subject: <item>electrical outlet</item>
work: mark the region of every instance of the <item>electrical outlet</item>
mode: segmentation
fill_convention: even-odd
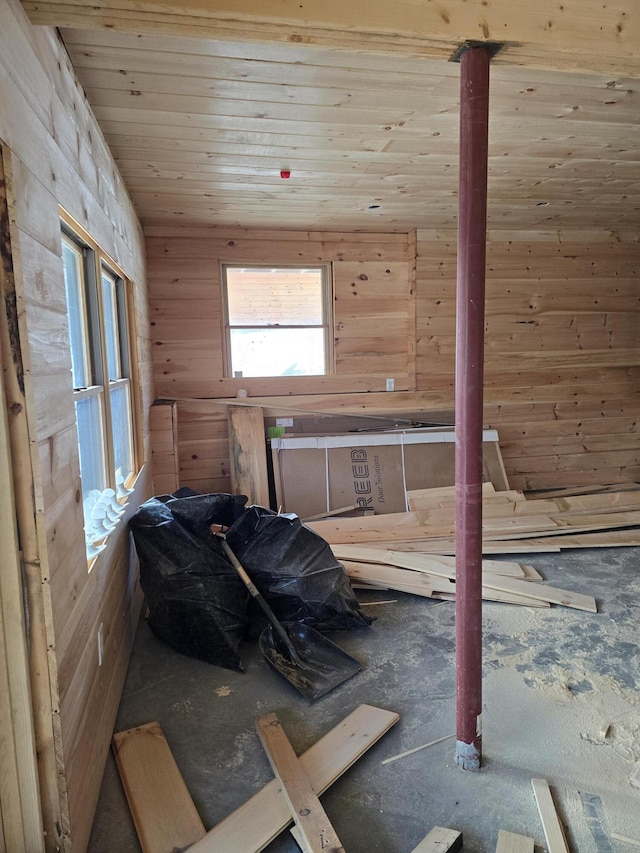
[[[394,391],[394,378],[387,378],[386,381],[386,392],[390,392]]]
[[[98,645],[98,660],[99,666],[102,666],[103,661],[104,657],[104,636],[103,623],[101,623],[99,628],[97,637]]]

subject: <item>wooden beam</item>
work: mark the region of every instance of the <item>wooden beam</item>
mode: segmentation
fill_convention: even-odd
[[[233,493],[246,495],[249,499],[248,503],[269,507],[269,495],[263,413],[261,407],[229,406],[228,413],[231,488]]]
[[[60,723],[58,688],[52,672],[57,665],[55,645],[53,641],[48,558],[44,545],[43,514],[37,511],[34,469],[38,453],[30,421],[33,399],[25,310],[19,310],[24,298],[24,260],[18,250],[16,200],[10,188],[16,186],[13,171],[15,162],[9,149],[4,148],[0,160],[0,239],[3,261],[0,267],[0,354],[4,375],[4,393],[7,402],[8,438],[13,476],[13,496],[22,564],[22,580],[29,618],[26,622],[32,708],[38,767],[42,820],[46,836],[59,842],[69,827],[68,803],[64,786]]]
[[[82,0],[22,0],[33,24],[81,29],[111,29],[142,34],[150,33],[218,39],[280,42],[362,50],[368,49],[415,56],[449,58],[463,40],[496,40],[507,44],[494,61],[536,67],[636,75],[640,67],[636,46],[640,40],[640,17],[634,0],[619,0],[615,8],[596,0],[559,7],[555,0],[541,0],[533,5],[526,0],[497,0],[488,6],[481,0],[441,5],[400,0],[392,5],[379,0],[368,4],[365,17],[359,4],[311,0],[303,6],[292,0],[266,5],[259,0],[190,0],[159,5],[155,0],[97,0],[89,5]]]
[[[300,760],[316,794],[320,795],[391,728],[400,719],[398,714],[367,705],[361,705],[301,756]],[[261,851],[292,822],[289,810],[282,796],[280,783],[273,779],[260,791],[210,831],[205,837],[190,848],[190,853],[218,853],[222,850],[245,851]]]
[[[205,836],[205,829],[200,818],[158,722],[151,723],[115,734],[112,741],[114,755],[142,849],[144,853],[164,853],[175,850],[182,850]]]
[[[0,372],[0,506],[0,647],[0,850],[32,850],[36,853],[44,853],[44,843],[32,707],[21,568],[15,504],[12,483],[13,478],[3,372]]]
[[[463,838],[461,832],[452,829],[436,826],[428,834],[411,853],[455,853],[461,849],[463,844]]]
[[[335,853],[344,853],[344,849],[323,808],[280,722],[274,712],[260,717],[257,722],[257,731],[275,775],[282,785],[282,793],[304,843],[303,847],[311,853],[322,853],[328,851]]]
[[[549,785],[546,779],[533,778],[531,781],[546,839],[549,853],[569,853],[564,831],[557,814],[553,801]]]

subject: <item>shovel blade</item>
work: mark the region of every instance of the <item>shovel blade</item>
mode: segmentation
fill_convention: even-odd
[[[269,625],[262,633],[259,639],[259,647],[268,664],[283,677],[309,701],[315,701],[354,676],[363,669],[361,664],[320,633],[310,626],[298,623],[282,623],[296,654],[293,656]]]

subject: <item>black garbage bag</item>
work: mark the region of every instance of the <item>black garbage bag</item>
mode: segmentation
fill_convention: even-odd
[[[140,506],[129,522],[140,561],[140,581],[150,613],[148,623],[155,634],[179,652],[226,668],[243,671],[238,649],[247,627],[247,590],[223,552],[220,544],[211,533],[210,526],[219,517],[223,524],[231,524],[242,512],[246,498],[229,495],[199,495],[193,493],[182,497],[163,496],[151,499]]]
[[[337,630],[358,628],[370,625],[374,620],[363,613],[354,595],[345,569],[337,560],[325,540],[301,522],[297,515],[277,514],[268,509],[253,505],[244,511],[227,532],[228,543],[261,593],[271,606],[279,620],[304,623],[320,630]]]

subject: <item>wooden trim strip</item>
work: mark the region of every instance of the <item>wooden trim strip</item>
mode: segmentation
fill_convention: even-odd
[[[257,731],[275,775],[282,785],[282,793],[303,840],[305,848],[311,853],[324,853],[328,850],[338,853],[344,853],[344,849],[305,772],[276,714],[272,712],[262,716],[257,720]]]
[[[557,814],[550,791],[549,783],[544,779],[535,778],[531,781],[546,839],[549,853],[569,853],[564,831]]]

